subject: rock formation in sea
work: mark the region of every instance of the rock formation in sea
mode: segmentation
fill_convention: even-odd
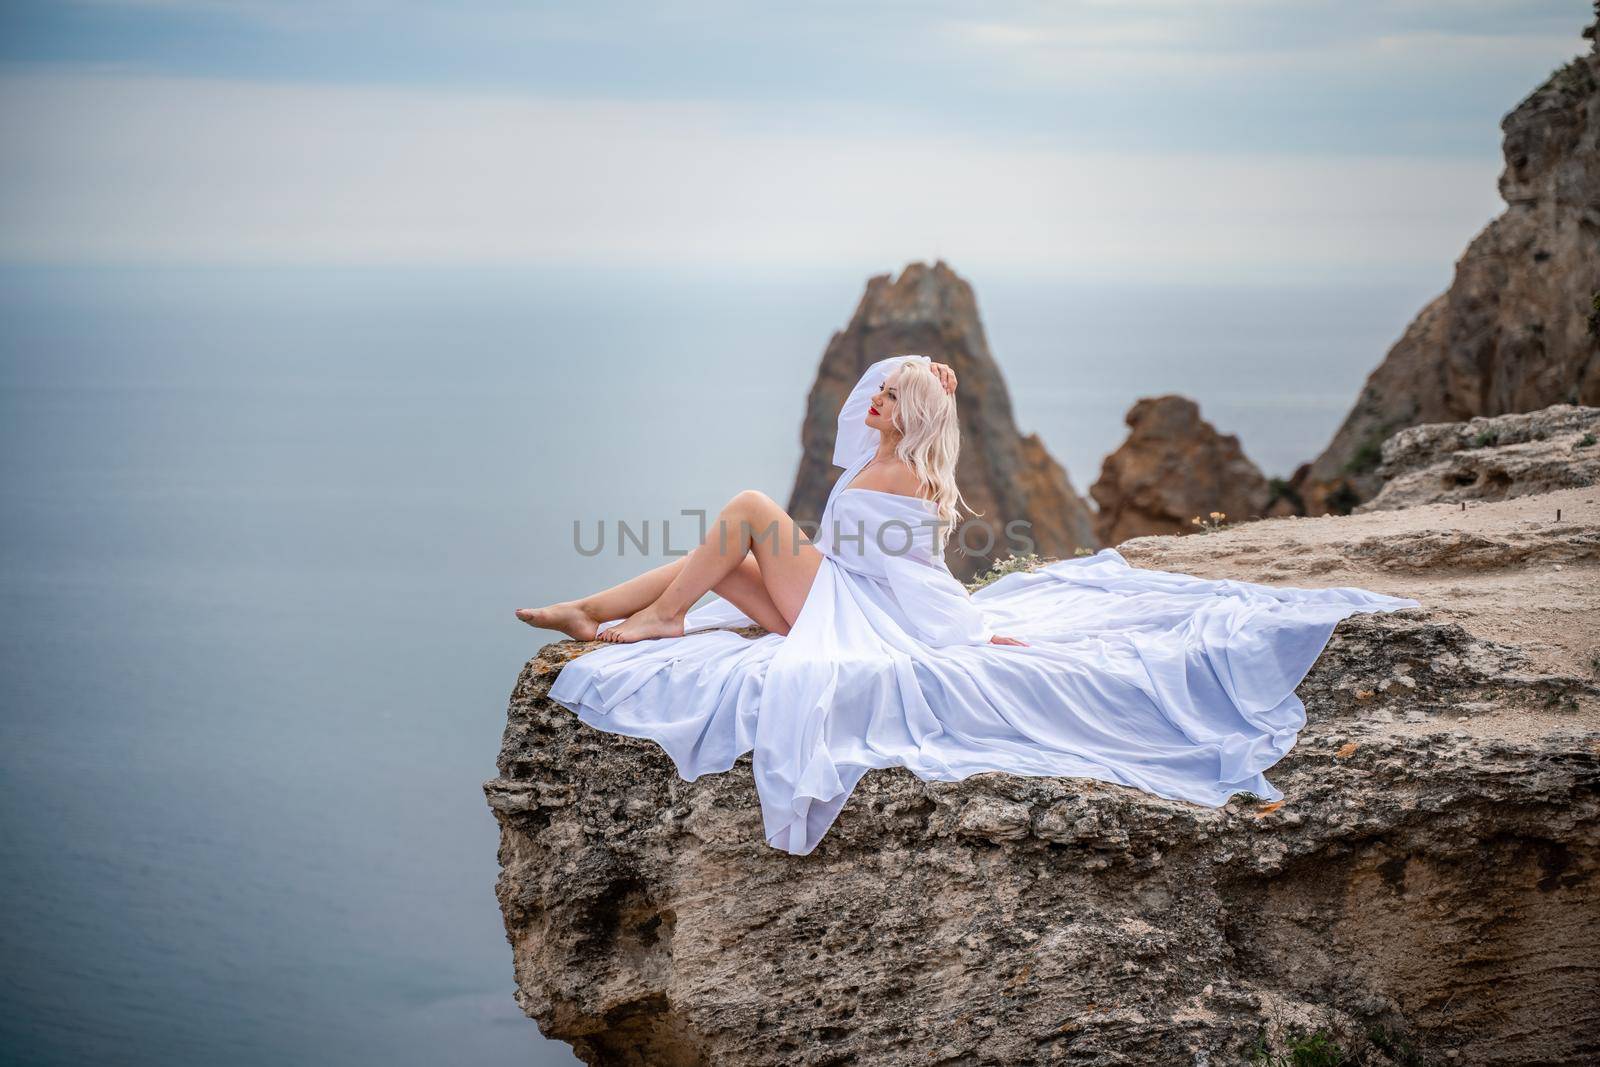
[[[591,729],[547,696],[561,665],[597,645],[566,641],[546,645],[525,667],[512,695],[496,777],[483,786],[501,830],[497,892],[513,954],[517,1002],[588,1065],[1233,1064],[1318,1039],[1367,1064],[1581,1065],[1600,1061],[1600,488],[1586,487],[1496,501],[1450,502],[1324,518],[1271,518],[1196,535],[1134,538],[1118,548],[1133,564],[1211,577],[1307,586],[1354,585],[1421,600],[1422,609],[1346,619],[1298,690],[1309,717],[1296,745],[1268,774],[1287,796],[1272,805],[1242,795],[1222,809],[1171,801],[1102,781],[983,773],[955,783],[926,782],[899,768],[868,773],[814,853],[798,858],[766,845],[748,755],[727,772],[685,783],[655,743]]]
[[[1099,478],[1089,490],[1098,507],[1095,532],[1102,544],[1115,545],[1136,536],[1197,531],[1191,520],[1221,511],[1229,522],[1261,517],[1271,500],[1270,486],[1258,467],[1244,455],[1237,436],[1218,433],[1201,415],[1197,403],[1182,396],[1169,395],[1137,400],[1124,417],[1131,433],[1122,445],[1105,458]]]
[[[802,456],[787,511],[798,520],[817,522],[840,470],[831,464],[839,407],[869,364],[891,355],[914,352],[951,365],[957,376],[962,445],[956,477],[965,501],[982,516],[966,533],[958,526],[945,557],[953,573],[965,580],[986,569],[991,561],[1026,547],[1010,543],[1005,524],[1019,519],[1031,524],[1027,531],[1039,555],[1070,556],[1079,547],[1097,547],[1090,509],[1073,488],[1065,471],[1033,433],[1025,436],[1018,430],[1006,384],[988,347],[972,286],[940,259],[931,267],[917,261],[906,266],[897,279],[888,274],[871,277],[847,329],[835,333],[827,346],[809,395],[802,433]],[[962,537],[974,555],[961,552]]]
[[[1474,239],[1456,264],[1452,285],[1422,310],[1366,382],[1351,412],[1323,453],[1295,473],[1293,485],[1308,514],[1348,511],[1378,492],[1380,447],[1391,434],[1407,426],[1534,410],[1558,403],[1600,405],[1600,41],[1595,23],[1583,32],[1597,45],[1560,69],[1502,119],[1504,166],[1498,186],[1507,208]]]
[[[1372,500],[1356,508],[1358,512],[1412,507],[1422,504],[1507,499],[1600,484],[1600,408],[1557,405],[1530,413],[1476,418],[1462,423],[1426,424],[1401,431],[1383,444],[1383,461],[1377,473],[1383,487]]]

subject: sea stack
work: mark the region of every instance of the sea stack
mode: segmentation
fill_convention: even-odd
[[[1270,485],[1258,467],[1245,455],[1236,436],[1220,433],[1201,417],[1197,403],[1182,396],[1168,395],[1138,400],[1124,418],[1131,431],[1123,445],[1105,458],[1100,476],[1090,491],[1099,509],[1096,518],[1097,535],[1104,544],[1115,545],[1137,536],[1195,532],[1192,519],[1220,511],[1230,523],[1263,516],[1271,500]]]
[[[917,261],[906,266],[897,279],[888,274],[872,276],[848,326],[831,337],[809,394],[802,434],[802,457],[787,511],[798,520],[817,522],[839,472],[831,463],[839,409],[851,388],[870,364],[892,355],[915,352],[952,366],[957,376],[962,445],[956,478],[964,498],[993,536],[992,547],[983,532],[958,528],[947,549],[947,562],[957,578],[969,579],[1018,547],[1008,542],[1006,524],[1023,519],[1037,554],[1071,557],[1078,548],[1097,548],[1090,508],[1071,486],[1067,473],[1033,433],[1025,436],[1018,430],[1006,384],[987,344],[972,286],[940,259],[931,267]]]

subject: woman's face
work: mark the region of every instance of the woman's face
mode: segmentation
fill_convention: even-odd
[[[882,432],[896,432],[893,421],[896,411],[898,399],[896,381],[900,371],[896,369],[888,377],[872,398],[871,404],[865,420],[865,424]]]

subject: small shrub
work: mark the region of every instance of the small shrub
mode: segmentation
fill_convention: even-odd
[[[1376,469],[1382,461],[1382,445],[1385,438],[1382,434],[1374,434],[1366,439],[1358,446],[1344,466],[1344,474],[1362,474]]]
[[[1574,446],[1575,449],[1580,448],[1585,448],[1594,446],[1598,441],[1594,433],[1586,432]]]
[[[1360,496],[1352,485],[1347,481],[1343,481],[1327,495],[1326,502],[1330,510],[1335,514],[1346,515],[1350,514],[1355,506],[1362,502]]]
[[[1226,525],[1224,521],[1226,517],[1225,513],[1218,511],[1211,511],[1206,519],[1196,516],[1191,521],[1191,525],[1198,527],[1198,532],[1207,533],[1222,529]]]
[[[1533,95],[1550,90],[1565,93],[1582,93],[1588,83],[1587,73],[1583,65],[1583,60],[1581,56],[1568,63],[1555,69]]]
[[[998,562],[991,570],[980,576],[967,586],[970,591],[974,591],[990,584],[1006,574],[1034,569],[1041,561],[1041,557],[1034,553],[1020,555],[1014,554]]]
[[[1360,1061],[1338,1046],[1330,1033],[1321,1030],[1310,1034],[1292,1034],[1284,1052],[1273,1054],[1262,1036],[1258,1036],[1255,1043],[1249,1051],[1251,1064],[1255,1067],[1358,1067]]]
[[[1288,479],[1276,476],[1269,479],[1269,495],[1267,505],[1269,510],[1280,501],[1286,501],[1290,506],[1295,514],[1304,514],[1305,508],[1303,498]]]
[[[1484,431],[1477,434],[1469,440],[1468,447],[1474,449],[1489,447],[1498,443],[1499,437],[1498,433],[1494,431]]]

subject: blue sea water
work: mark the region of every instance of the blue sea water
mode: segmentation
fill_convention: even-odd
[[[0,269],[0,593],[4,598],[0,719],[0,996],[0,1050],[20,1063],[574,1064],[566,1045],[544,1040],[513,1002],[511,959],[493,893],[497,832],[479,785],[493,774],[506,700],[522,662],[551,635],[515,622],[513,608],[576,595],[652,566],[659,559],[574,552],[572,522],[660,520],[755,487],[787,499],[806,393],[829,335],[847,323],[865,279],[859,275],[571,270],[74,268]],[[1271,474],[1285,474],[1323,447],[1370,369],[1446,276],[1383,282],[1176,286],[973,277],[992,348],[1008,379],[1020,427],[1038,433],[1085,493],[1137,396],[1184,392]]]

